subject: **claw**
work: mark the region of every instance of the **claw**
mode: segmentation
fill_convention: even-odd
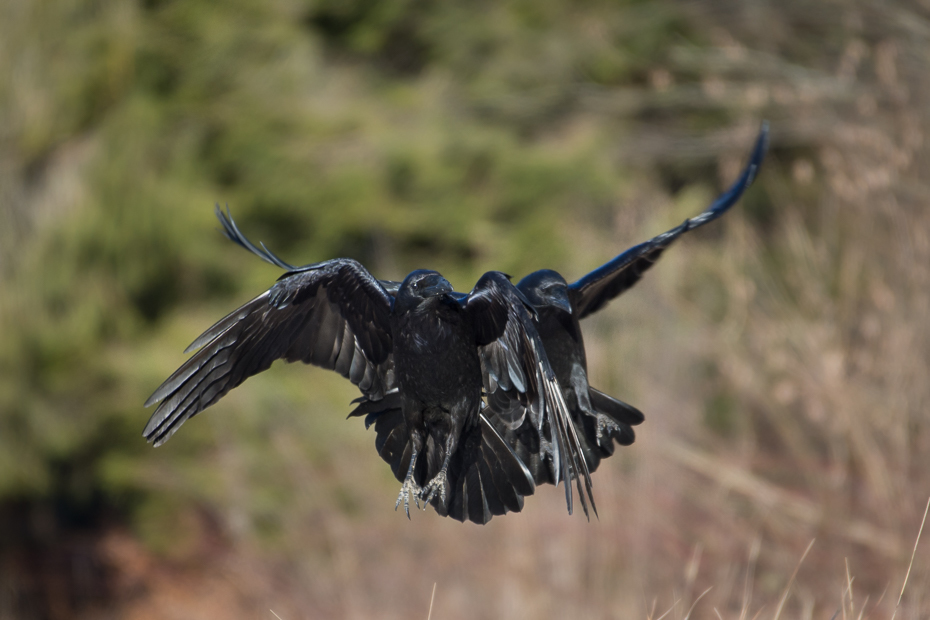
[[[408,476],[404,482],[395,504],[395,512],[403,500],[404,508],[409,521],[410,518],[409,505],[409,497],[412,492],[416,506],[420,509],[419,501],[420,495],[423,491],[413,480],[412,476]]]
[[[623,430],[616,422],[609,417],[599,412],[595,414],[587,413],[596,419],[596,435],[598,444],[601,444],[601,440],[605,435],[605,430],[609,441],[609,434],[615,432],[620,434]]]
[[[424,502],[424,509],[435,496],[438,490],[441,503],[445,505],[446,499],[446,479],[447,481],[446,471],[443,469],[420,490],[420,497]]]
[[[419,509],[419,496],[422,491],[414,480],[414,471],[418,452],[414,444],[409,467],[395,505],[395,512],[402,499],[403,501],[406,515],[410,520],[409,505],[409,494],[413,493],[415,503]]]

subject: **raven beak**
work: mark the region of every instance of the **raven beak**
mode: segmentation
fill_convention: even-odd
[[[436,275],[435,280],[427,287],[423,291],[423,295],[427,297],[437,296],[450,293],[454,290],[451,284],[444,277]]]
[[[572,314],[572,307],[570,301],[567,297],[559,297],[551,300],[551,305],[569,314]]]

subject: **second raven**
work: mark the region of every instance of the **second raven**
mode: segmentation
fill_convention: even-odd
[[[672,229],[625,251],[600,267],[571,283],[556,271],[548,269],[539,270],[524,277],[516,286],[536,309],[536,326],[561,387],[573,421],[579,432],[586,462],[590,471],[595,471],[601,459],[613,455],[615,439],[621,445],[630,445],[635,437],[632,427],[644,421],[642,413],[632,406],[590,387],[588,383],[586,358],[580,320],[599,310],[638,282],[644,272],[656,262],[667,248],[684,234],[720,217],[734,205],[753,182],[767,150],[769,125],[763,123],[748,162],[738,179],[703,212]],[[488,417],[533,473],[536,483],[558,483],[560,476],[559,467],[546,446],[537,444],[538,433],[525,421],[523,409],[507,390],[490,389]]]

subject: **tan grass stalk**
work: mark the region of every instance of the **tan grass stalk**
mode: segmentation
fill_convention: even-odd
[[[745,620],[751,604],[752,594],[752,586],[754,579],[754,575],[755,565],[761,549],[761,536],[756,536],[750,549],[746,576],[744,584],[743,601],[739,620]]]
[[[862,620],[864,613],[866,607],[870,597],[870,595],[867,595],[865,599],[862,607],[860,610],[859,617],[858,615],[857,620]]]
[[[673,603],[671,607],[669,609],[656,619],[657,620],[663,620],[667,615],[673,611],[680,601],[680,599],[676,599]]]
[[[800,559],[786,586],[778,605],[773,620],[778,620],[785,604],[790,591],[790,589],[797,575],[802,564],[812,547],[816,539],[812,539],[805,550]]]
[[[685,620],[689,619],[694,609],[697,604],[706,594],[710,592],[713,587],[712,585],[699,595],[694,601],[688,611],[684,619]]]
[[[894,620],[898,609],[901,603],[911,570],[918,545],[922,532],[927,516],[928,511],[930,511],[930,497],[928,497],[928,501],[913,549],[909,564],[899,597],[894,610],[891,620]]]
[[[853,583],[854,579],[851,577],[849,569],[848,557],[844,558],[845,562],[846,573],[847,579],[847,592],[849,603],[849,613],[854,615],[853,587]],[[844,617],[846,616],[845,611],[845,605],[844,608]]]
[[[431,620],[431,618],[436,590],[437,582],[434,582],[431,597],[428,614],[427,620]]]

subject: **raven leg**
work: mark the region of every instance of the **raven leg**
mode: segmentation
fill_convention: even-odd
[[[614,432],[619,433],[623,433],[623,428],[618,425],[612,418],[598,411],[592,406],[589,395],[589,388],[586,375],[582,368],[577,365],[573,368],[571,379],[571,383],[576,396],[579,408],[587,415],[595,419],[596,427],[596,436],[597,442],[600,446],[603,437],[607,436],[608,444],[610,441],[609,434]]]
[[[407,473],[395,505],[395,511],[403,499],[405,511],[410,520],[409,505],[409,494],[413,493],[414,501],[419,509],[419,498],[422,491],[414,480],[413,476],[418,453],[417,446],[417,442],[412,441],[412,454]]]
[[[602,446],[602,439],[607,438],[607,442],[610,443],[610,434],[615,433],[622,434],[624,430],[617,422],[610,417],[593,409],[588,399],[587,394],[583,398],[579,398],[579,405],[583,412],[588,416],[594,418],[597,443]]]
[[[424,502],[424,508],[431,501],[438,491],[440,500],[443,505],[446,503],[447,472],[453,451],[455,450],[456,438],[454,432],[450,432],[446,439],[445,448],[445,456],[439,473],[430,480],[420,491],[420,497]]]

